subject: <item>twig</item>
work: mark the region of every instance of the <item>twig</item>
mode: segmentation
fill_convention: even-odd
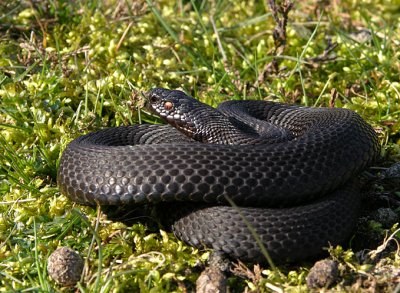
[[[329,101],[329,107],[333,108],[335,106],[335,102],[339,95],[338,90],[337,92],[336,88],[332,88],[331,93],[331,97]]]
[[[328,40],[328,44],[326,49],[325,49],[323,53],[315,57],[305,58],[303,59],[307,62],[312,63],[311,65],[317,63],[321,63],[333,61],[337,59],[337,56],[334,54],[329,54],[339,45],[336,42],[332,43],[331,40]]]
[[[43,34],[43,37],[42,44],[45,49],[47,45],[47,37],[46,39],[47,34],[46,30],[41,21],[34,7],[32,0],[29,0],[29,4],[33,12],[35,18]]]
[[[133,24],[132,20],[128,25],[126,29],[124,30],[123,34],[120,39],[116,47],[116,52],[118,51],[128,32]]]
[[[37,199],[33,198],[29,198],[25,199],[19,199],[11,201],[2,201],[1,200],[0,205],[10,205],[15,204],[28,202],[37,201]]]
[[[275,0],[268,0],[268,5],[272,13],[272,15],[276,23],[276,25],[273,31],[273,35],[275,47],[270,54],[277,56],[281,55],[284,51],[286,47],[286,41],[287,37],[286,30],[288,19],[288,15],[292,8],[294,4],[289,0],[283,0],[281,4],[278,6]],[[279,65],[278,58],[273,58],[272,61],[266,64],[254,86],[256,87],[261,84],[264,83],[267,73],[279,71]]]
[[[282,54],[283,50],[285,49],[286,43],[286,30],[288,18],[288,15],[294,4],[288,0],[284,0],[280,6],[277,5],[275,0],[269,0],[268,3],[272,13],[272,15],[276,23],[276,25],[273,32],[273,36],[275,44],[275,53],[278,55]],[[281,14],[281,17],[278,15]]]
[[[390,236],[386,236],[382,244],[375,250],[369,252],[368,254],[372,260],[373,259],[376,258],[378,254],[379,254],[385,250],[388,245],[390,241],[394,241],[396,243],[397,247],[397,249],[396,254],[399,255],[400,251],[400,246],[399,242],[395,237],[396,234],[400,232],[400,229],[395,230]]]

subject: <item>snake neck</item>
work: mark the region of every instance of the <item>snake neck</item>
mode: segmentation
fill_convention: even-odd
[[[204,143],[231,145],[236,145],[249,144],[247,145],[269,144],[288,140],[273,128],[269,133],[265,131],[261,133],[251,125],[249,125],[236,117],[226,115],[220,111],[207,105],[199,103],[199,105],[192,110],[188,116],[191,118],[190,123],[169,123],[189,137],[197,141]]]
[[[245,110],[238,108],[239,111],[221,111],[203,103],[187,95],[181,91],[158,88],[150,91],[148,94],[151,105],[151,110],[166,122],[190,138],[203,143],[234,145],[249,144],[269,144],[277,142],[287,141],[288,135],[282,135],[282,130],[268,121],[260,121],[269,125],[271,127],[257,127],[260,123],[255,122],[256,118],[252,118]]]
[[[208,112],[206,115],[208,119],[209,119],[207,123],[196,123],[196,131],[193,138],[198,141],[205,143],[222,144],[230,144],[228,145],[250,143],[256,139],[257,135],[253,128],[252,128],[233,117],[227,117],[217,110],[213,108],[213,112]],[[201,119],[196,119],[196,121],[205,121]]]

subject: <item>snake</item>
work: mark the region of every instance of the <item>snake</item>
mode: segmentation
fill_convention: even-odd
[[[145,94],[148,106],[166,124],[141,124],[107,128],[78,137],[67,145],[61,157],[57,177],[60,192],[79,204],[90,205],[140,207],[147,205],[159,206],[161,222],[170,227],[177,238],[198,249],[211,249],[242,261],[263,263],[268,257],[277,262],[300,261],[323,253],[327,247],[345,243],[354,231],[362,205],[363,198],[357,178],[375,161],[381,149],[374,129],[355,112],[344,108],[309,107],[262,100],[227,100],[214,108],[178,90],[155,88]]]

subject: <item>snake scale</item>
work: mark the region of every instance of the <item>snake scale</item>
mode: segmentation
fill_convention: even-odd
[[[58,172],[58,182],[61,192],[76,202],[89,205],[134,205],[153,204],[163,206],[165,223],[172,226],[173,233],[186,243],[199,248],[208,247],[244,261],[264,262],[265,258],[260,248],[261,241],[274,261],[295,261],[320,254],[324,247],[342,243],[348,239],[354,229],[362,199],[355,178],[372,163],[379,153],[379,144],[374,130],[355,112],[345,109],[304,107],[264,101],[228,101],[221,103],[217,109],[204,104],[180,91],[156,88],[146,94],[151,110],[169,124],[165,125],[135,125],[105,129],[79,137],[69,144],[62,155]],[[254,234],[260,239],[257,243]]]

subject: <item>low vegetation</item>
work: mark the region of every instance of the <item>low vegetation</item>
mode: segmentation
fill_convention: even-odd
[[[162,230],[151,232],[142,224],[127,225],[107,219],[98,209],[76,205],[60,194],[56,184],[57,165],[61,154],[68,142],[85,133],[106,127],[139,123],[155,123],[159,121],[145,110],[139,92],[156,87],[179,88],[213,106],[227,99],[266,99],[311,106],[333,106],[353,109],[374,127],[379,136],[382,147],[381,159],[369,172],[377,179],[369,185],[369,214],[362,218],[351,248],[331,248],[331,257],[339,262],[339,280],[330,290],[334,292],[353,291],[400,291],[400,265],[397,242],[397,221],[400,193],[397,181],[382,179],[381,174],[400,158],[400,27],[399,23],[400,5],[395,1],[380,0],[360,1],[297,1],[293,6],[287,1],[164,1],[83,0],[65,1],[5,0],[0,5],[0,292],[54,292],[59,291],[108,292],[188,292],[194,290],[196,280],[206,263],[209,253],[186,246],[172,235]],[[301,264],[281,266],[277,269],[239,264],[229,278],[230,292],[303,292],[307,290],[306,277],[312,263],[306,262]],[[68,246],[84,257],[85,265],[81,281],[76,288],[63,288],[50,279],[47,273],[47,258],[57,247]],[[390,207],[391,220],[384,222],[374,216],[379,206],[381,211]]]

